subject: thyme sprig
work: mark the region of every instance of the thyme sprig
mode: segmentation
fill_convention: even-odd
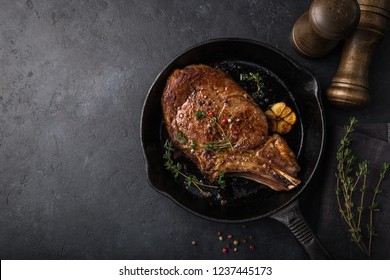
[[[221,140],[223,141],[208,142],[203,145],[203,146],[206,151],[215,152],[220,152],[224,151],[232,146],[232,145],[229,141]]]
[[[218,117],[217,116],[216,117],[214,112],[210,112],[209,115],[209,125],[208,123],[209,128],[213,128],[215,127],[219,130],[222,137],[222,139],[217,141],[208,142],[202,145],[204,146],[202,146],[206,151],[217,152],[221,152],[226,150],[230,148],[230,149],[234,150],[234,147],[229,138],[226,134],[225,131],[221,125],[220,125]],[[201,111],[195,111],[195,116],[197,120],[205,118],[207,115],[205,112]]]
[[[374,213],[379,211],[379,207],[377,201],[377,196],[381,191],[380,185],[385,177],[390,165],[389,163],[385,162],[379,175],[379,179],[375,187],[372,189],[373,193],[369,206],[365,206],[365,197],[367,189],[367,178],[369,174],[369,162],[365,160],[357,164],[357,159],[350,147],[351,141],[350,134],[354,132],[354,127],[357,122],[357,118],[351,118],[349,125],[345,126],[345,134],[341,140],[337,151],[336,156],[338,162],[336,176],[336,194],[339,210],[342,218],[348,226],[352,239],[365,254],[370,257],[372,252],[372,241],[374,236],[377,235],[374,225],[374,221],[373,217]],[[369,220],[367,226],[367,231],[365,235],[362,229],[362,214],[367,207],[369,211]],[[360,198],[356,208],[353,199],[356,190],[360,190]]]
[[[173,162],[173,153],[176,151],[171,141],[167,140],[164,146],[165,150],[163,157],[165,161],[164,163],[164,167],[173,174],[175,178],[181,176],[184,178],[184,182],[187,188],[194,187],[199,191],[202,196],[207,197],[211,197],[212,193],[203,189],[205,188],[214,189],[225,188],[224,172],[220,173],[217,180],[217,185],[213,185],[205,184],[202,180],[198,179],[195,175],[185,173],[184,169],[182,164]]]
[[[261,92],[264,87],[264,83],[261,76],[260,77],[260,73],[255,73],[249,72],[248,74],[244,73],[240,74],[240,81],[251,81],[256,83],[257,90],[251,95],[254,95],[254,97],[259,96],[260,96]]]
[[[234,149],[233,145],[226,134],[224,130],[221,126],[216,118],[215,119],[215,123],[219,129],[221,133],[222,137],[222,140],[220,142],[220,149],[217,151],[221,151],[224,150],[223,147],[224,145],[227,146],[226,148],[230,147],[233,151]]]

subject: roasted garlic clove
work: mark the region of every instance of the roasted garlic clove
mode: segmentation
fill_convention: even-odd
[[[289,132],[292,128],[296,121],[296,115],[293,110],[289,107],[283,102],[279,102],[270,106],[270,107],[265,113],[268,119],[271,131],[274,132],[281,134],[285,134]]]

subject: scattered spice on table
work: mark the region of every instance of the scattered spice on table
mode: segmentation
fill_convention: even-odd
[[[220,247],[217,249],[224,254],[228,254],[230,250],[231,251],[236,252],[240,251],[244,252],[253,251],[255,250],[255,246],[253,242],[255,238],[253,234],[248,235],[244,234],[235,234],[231,233],[225,234],[224,235],[222,231],[217,231],[217,235],[219,243],[220,242],[222,242],[222,248]],[[194,246],[198,245],[198,242],[196,240],[192,240],[191,244]],[[248,226],[244,225],[241,227],[244,229]]]

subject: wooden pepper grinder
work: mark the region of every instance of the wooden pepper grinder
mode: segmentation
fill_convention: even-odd
[[[314,0],[311,4],[309,10],[302,15],[295,23],[291,35],[291,40],[294,47],[298,53],[304,56],[313,58],[323,56],[333,49],[339,42],[341,40],[351,35],[359,22],[360,12],[358,3],[354,0]]]
[[[359,25],[351,38],[347,39],[344,46],[338,71],[333,79],[330,87],[327,91],[327,97],[330,102],[344,109],[357,109],[362,108],[368,105],[370,101],[370,97],[368,93],[368,72],[373,52],[376,46],[383,37],[389,25],[390,17],[390,0],[357,0],[360,6],[361,14]]]

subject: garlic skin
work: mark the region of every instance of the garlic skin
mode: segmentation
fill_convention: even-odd
[[[283,134],[287,134],[291,130],[297,119],[295,112],[291,108],[287,106],[285,102],[279,102],[270,106],[270,107],[265,113],[269,123],[270,130],[274,133]]]

